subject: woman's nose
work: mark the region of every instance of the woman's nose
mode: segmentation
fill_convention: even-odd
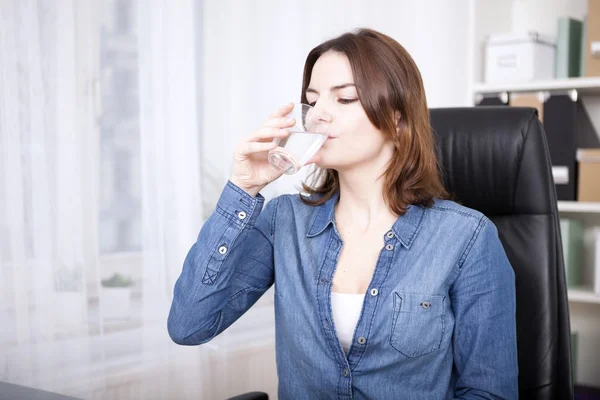
[[[308,130],[319,133],[324,133],[328,131],[334,118],[332,114],[325,110],[323,106],[315,105],[310,111],[310,116],[307,115],[307,126]]]
[[[317,113],[317,121],[320,123],[328,124],[332,122],[333,120],[333,116],[325,111],[324,111]]]
[[[329,112],[326,110],[324,106],[319,106],[317,103],[313,109],[313,115],[312,117],[314,121],[321,123],[331,123],[333,120],[333,115]]]

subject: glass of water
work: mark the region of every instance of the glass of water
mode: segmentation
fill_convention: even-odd
[[[325,117],[320,113],[316,112],[314,108],[309,105],[300,103],[294,103],[294,109],[285,117],[290,118],[295,118],[296,123],[293,127],[289,128],[290,135],[285,138],[275,138],[274,141],[279,146],[269,152],[268,159],[271,165],[280,172],[290,175],[299,171],[318,151],[328,138],[327,133],[329,123]]]

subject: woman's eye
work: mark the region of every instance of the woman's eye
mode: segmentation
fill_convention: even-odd
[[[356,98],[354,99],[338,99],[339,103],[344,104],[349,104],[357,101],[358,99]],[[314,107],[316,103],[316,102],[317,101],[308,103],[310,106]]]

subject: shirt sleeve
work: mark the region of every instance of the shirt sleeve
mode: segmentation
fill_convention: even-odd
[[[274,278],[273,243],[278,198],[268,202],[263,211],[264,198],[260,195],[253,197],[229,181],[221,194],[215,210],[202,227],[197,239],[186,256],[181,274],[175,285],[173,299],[168,319],[168,330],[173,342],[184,345],[195,345],[206,343],[226,329],[245,313],[273,284]]]
[[[518,369],[516,327],[515,275],[499,239],[497,229],[489,219],[482,217],[465,253],[459,274],[451,288],[451,299],[455,320],[453,343],[454,364],[457,374],[455,393],[455,399],[518,399]]]

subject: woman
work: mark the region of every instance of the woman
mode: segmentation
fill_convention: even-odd
[[[275,283],[276,351],[280,399],[368,399],[517,398],[517,366],[514,275],[492,222],[480,213],[449,201],[440,179],[423,84],[417,67],[405,49],[390,37],[366,28],[328,41],[313,49],[306,60],[301,101],[312,105],[323,114],[331,136],[312,160],[320,169],[313,186],[305,185],[306,195],[283,195],[264,205],[260,190],[281,175],[266,162],[274,137],[285,137],[294,122],[283,118],[294,107],[289,104],[276,111],[266,123],[241,143],[234,154],[233,171],[215,210],[203,227],[185,261],[182,274],[177,282],[168,324],[171,337],[179,344],[196,345],[210,341],[247,311],[269,287]]]

